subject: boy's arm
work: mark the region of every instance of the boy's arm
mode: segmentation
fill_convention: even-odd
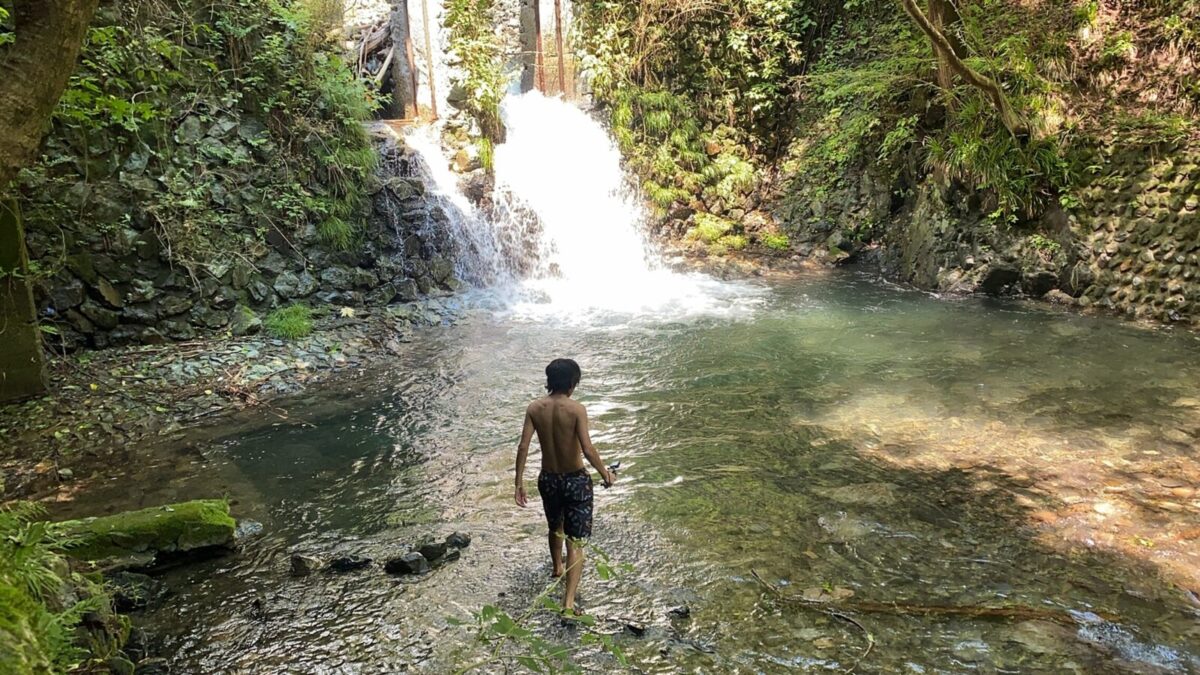
[[[586,408],[580,405],[580,412],[577,422],[577,432],[580,444],[584,455],[592,466],[599,472],[606,486],[615,483],[616,479],[615,475],[609,471],[602,461],[590,438]]]
[[[516,461],[514,500],[521,507],[527,506],[527,497],[523,482],[529,447],[534,430],[531,416],[527,410],[525,415],[521,437],[518,446]]]

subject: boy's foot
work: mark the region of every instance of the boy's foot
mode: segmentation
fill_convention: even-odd
[[[561,566],[554,566],[551,577],[557,579],[563,576],[565,572],[565,567],[560,565]]]

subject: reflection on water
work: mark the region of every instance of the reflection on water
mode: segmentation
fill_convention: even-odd
[[[139,486],[136,502],[227,491],[239,515],[264,521],[268,534],[241,556],[178,572],[173,601],[143,620],[158,632],[181,672],[444,672],[465,638],[443,620],[496,601],[517,608],[539,589],[548,571],[540,513],[511,506],[511,461],[523,404],[539,393],[541,368],[552,356],[573,355],[585,368],[579,396],[592,412],[595,440],[606,458],[623,460],[623,482],[598,497],[597,542],[637,572],[613,583],[585,578],[581,599],[647,672],[776,672],[856,668],[860,672],[1181,672],[1197,668],[1200,638],[1190,589],[1200,588],[1197,436],[1200,432],[1200,346],[1194,337],[1002,304],[951,303],[880,287],[847,275],[776,284],[760,308],[740,319],[699,318],[589,330],[479,311],[454,328],[432,330],[353,398],[292,413],[310,425],[269,427],[213,445]],[[462,560],[415,584],[388,578],[379,571],[292,579],[285,573],[290,552],[386,556],[424,538],[456,529],[471,531],[476,539]],[[855,615],[876,639],[867,656],[862,631],[825,614],[777,602],[751,576],[752,569],[783,592],[908,605],[1019,606],[1073,613],[1074,623],[947,618],[886,612]],[[576,639],[553,621],[540,621],[554,639]],[[584,654],[583,663],[600,671],[613,667],[600,655]]]

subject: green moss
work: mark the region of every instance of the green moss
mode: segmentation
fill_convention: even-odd
[[[297,304],[275,310],[269,315],[264,324],[268,333],[273,336],[280,339],[296,339],[308,336],[313,330],[311,309],[304,305]]]
[[[713,244],[729,233],[734,227],[734,222],[706,213],[699,213],[694,216],[695,225],[687,232],[687,239],[698,240],[708,244]]]
[[[718,244],[722,245],[732,250],[744,250],[748,243],[748,240],[746,236],[742,235],[725,235],[718,240]]]
[[[95,560],[141,553],[184,551],[231,543],[237,523],[229,514],[229,504],[223,500],[198,500],[183,503],[100,517],[59,523],[54,526],[55,533],[73,542],[66,552],[72,557],[85,560]]]
[[[790,238],[785,234],[767,233],[761,236],[762,244],[766,247],[773,250],[787,250],[790,246]]]

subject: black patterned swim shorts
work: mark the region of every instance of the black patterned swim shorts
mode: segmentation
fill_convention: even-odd
[[[571,473],[556,473],[540,472],[538,478],[538,490],[540,494],[550,530],[555,531],[561,526],[566,536],[580,539],[590,537],[592,528],[593,510],[593,482],[585,468]]]

